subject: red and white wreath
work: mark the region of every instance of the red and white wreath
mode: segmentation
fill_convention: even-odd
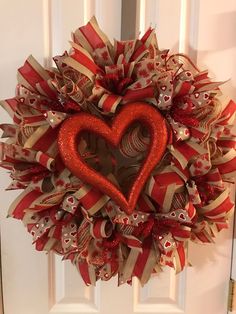
[[[7,190],[24,189],[10,207],[9,215],[22,221],[33,238],[36,249],[56,252],[75,264],[86,284],[95,284],[98,279],[107,280],[118,274],[118,284],[131,283],[134,276],[138,277],[142,285],[148,281],[152,273],[157,273],[166,265],[181,271],[186,264],[186,245],[189,240],[201,243],[213,242],[216,233],[228,226],[228,218],[234,206],[229,197],[228,182],[232,182],[236,167],[235,137],[232,130],[236,106],[232,100],[223,100],[219,87],[221,83],[210,81],[207,71],[200,71],[187,56],[180,54],[169,55],[168,50],[159,50],[154,29],[149,28],[141,39],[111,42],[100,29],[94,17],[87,24],[74,31],[71,51],[53,58],[56,68],[44,69],[31,55],[18,71],[18,83],[15,98],[1,101],[1,105],[13,119],[13,124],[1,124],[2,137],[8,139],[0,144],[1,166],[9,170],[12,181]]]

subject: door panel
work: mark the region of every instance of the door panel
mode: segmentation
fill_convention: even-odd
[[[19,221],[6,219],[7,209],[17,193],[12,191],[5,193],[4,189],[10,181],[6,172],[0,169],[1,221],[1,230],[3,277],[3,287],[5,314],[40,314],[99,313],[103,314],[114,313],[155,313],[164,314],[169,313],[198,314],[202,313],[215,314],[227,314],[227,290],[230,271],[232,236],[232,228],[221,233],[217,239],[215,245],[197,246],[192,243],[189,247],[189,261],[195,267],[189,267],[176,277],[173,270],[165,269],[159,276],[154,276],[143,289],[135,279],[133,286],[122,286],[118,288],[116,277],[108,282],[98,282],[95,288],[85,286],[75,268],[68,261],[64,262],[57,256],[34,251],[31,242],[31,238]],[[83,24],[95,13],[101,27],[111,39],[120,37],[122,4],[122,0],[24,0],[20,1],[8,0],[0,0],[0,11],[1,56],[0,61],[0,99],[13,97],[16,80],[16,70],[31,52],[42,64],[51,65],[50,57],[59,54],[68,49],[71,31]],[[218,80],[233,79],[223,87],[229,95],[236,98],[235,86],[236,82],[236,41],[235,20],[236,4],[234,0],[227,0],[227,6],[220,0],[201,1],[197,0],[138,0],[137,5],[137,23],[136,28],[141,34],[151,25],[156,28],[160,48],[170,48],[174,52],[178,51],[187,53],[204,68],[210,68],[212,75]],[[1,110],[0,122],[10,121],[5,112]]]

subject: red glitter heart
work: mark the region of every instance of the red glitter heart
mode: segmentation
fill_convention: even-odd
[[[127,214],[131,214],[134,210],[136,203],[145,183],[153,169],[161,159],[166,148],[167,142],[167,131],[165,121],[160,113],[150,105],[140,102],[125,105],[121,111],[116,115],[112,123],[111,127],[97,117],[87,113],[80,113],[72,116],[63,123],[59,132],[58,145],[61,156],[67,168],[76,176],[85,182],[93,186],[112,198]],[[139,121],[146,127],[150,134],[150,145],[145,159],[129,192],[127,198],[123,194],[110,180],[104,177],[86,164],[83,160],[78,151],[77,144],[80,133],[85,131],[94,133],[102,137],[114,147],[118,146],[128,127],[135,121]]]

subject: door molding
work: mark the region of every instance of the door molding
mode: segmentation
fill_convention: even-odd
[[[1,242],[1,232],[0,235],[0,313],[3,314],[4,314],[4,310],[3,295],[3,289],[2,274],[2,257]]]

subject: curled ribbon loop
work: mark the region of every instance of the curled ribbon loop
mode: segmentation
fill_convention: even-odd
[[[113,229],[111,221],[108,220],[98,219],[92,224],[91,223],[91,227],[90,231],[92,236],[96,239],[105,238],[109,238],[112,234],[112,229]]]

